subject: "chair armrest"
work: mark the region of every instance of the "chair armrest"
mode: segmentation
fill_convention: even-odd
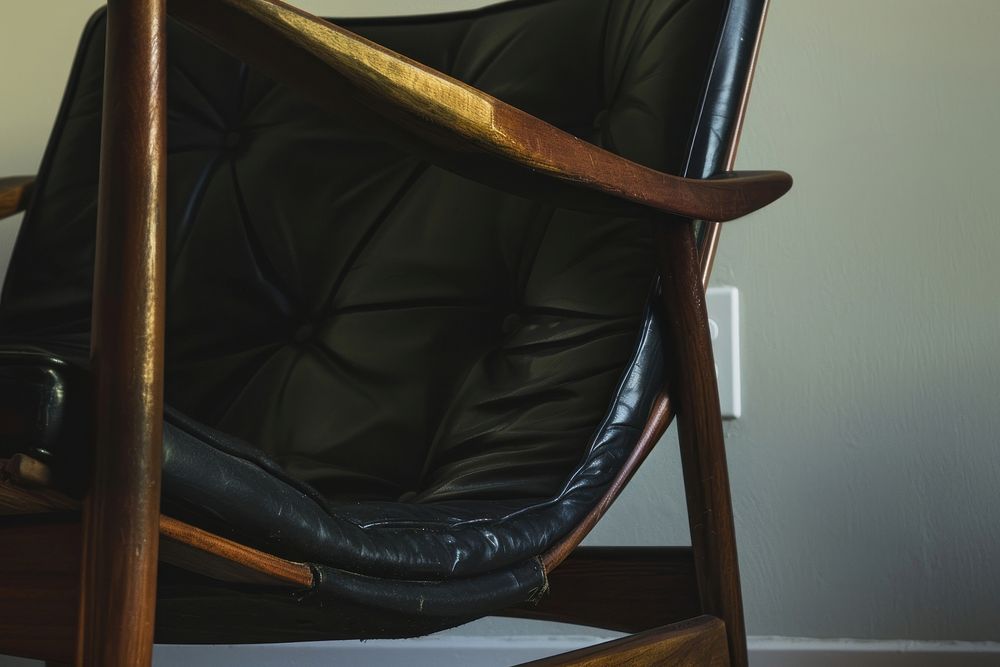
[[[0,219],[13,215],[25,209],[32,193],[35,180],[35,176],[0,177]]]
[[[781,197],[791,186],[791,177],[783,172],[726,173],[707,180],[688,179],[651,170],[579,139],[463,83],[377,45],[350,32],[275,0],[168,0],[168,12],[221,47],[349,121],[373,130],[460,174],[518,194],[541,196],[562,206],[633,214],[647,208],[697,219],[724,221],[743,216]]]

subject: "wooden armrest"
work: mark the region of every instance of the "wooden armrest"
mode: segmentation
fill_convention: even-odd
[[[34,176],[18,176],[12,177],[0,178],[0,219],[13,215],[25,209],[30,198],[35,180]]]
[[[465,84],[277,0],[168,0],[168,12],[213,42],[342,117],[412,149],[445,168],[515,193],[539,195],[567,207],[634,213],[645,207],[690,218],[718,221],[734,219],[762,207],[783,195],[791,186],[791,176],[782,172],[727,173],[708,180],[685,179],[649,169],[581,140]]]

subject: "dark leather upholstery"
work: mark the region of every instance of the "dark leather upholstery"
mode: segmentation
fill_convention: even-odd
[[[655,311],[644,307],[654,279],[649,223],[552,209],[444,171],[332,119],[176,24],[169,31],[167,416],[164,448],[164,504],[170,513],[284,556],[314,562],[327,590],[366,608],[415,612],[388,592],[409,586],[426,600],[419,612],[459,620],[458,600],[472,616],[523,598],[541,587],[544,576],[534,558],[570,529],[600,497],[634,443],[662,381],[661,333]],[[719,164],[718,146],[691,146],[731,122],[734,95],[716,91],[714,104],[703,96],[727,2],[679,0],[532,0],[439,17],[347,22],[348,27],[633,160],[672,173]],[[7,278],[0,310],[0,340],[12,350],[29,343],[59,357],[37,372],[65,386],[59,405],[87,402],[79,381],[69,381],[64,359],[84,366],[89,328],[104,23],[100,13],[88,27]],[[82,414],[38,440],[63,446],[52,458],[55,467],[86,445],[65,435],[88,432]],[[0,402],[17,390],[0,370]]]

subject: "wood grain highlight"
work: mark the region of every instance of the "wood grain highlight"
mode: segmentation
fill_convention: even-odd
[[[791,177],[782,172],[725,173],[708,180],[688,179],[658,172],[596,147],[465,84],[277,0],[169,0],[169,12],[213,42],[333,112],[415,150],[444,167],[492,185],[573,208],[596,209],[635,214],[650,208],[693,218],[723,221],[740,217],[781,197],[791,186]]]
[[[164,562],[222,581],[263,585],[283,585],[310,589],[313,585],[313,574],[308,565],[283,559],[218,536],[169,517],[160,516],[161,558]]]
[[[17,516],[29,514],[42,514],[63,511],[76,511],[79,507],[79,502],[69,498],[60,493],[44,488],[25,488],[14,485],[8,482],[0,482],[0,516]]]
[[[151,663],[156,599],[162,424],[165,249],[165,169],[166,97],[165,9],[163,0],[110,0],[108,7],[96,252],[90,362],[94,373],[95,462],[85,510],[80,622],[76,663],[80,667],[143,667]]]

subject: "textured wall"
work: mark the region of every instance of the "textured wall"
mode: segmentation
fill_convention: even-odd
[[[991,293],[1000,282],[1000,188],[996,188],[1000,109],[1000,3],[995,0],[841,0],[774,0],[739,162],[742,169],[781,167],[795,174],[796,188],[779,204],[727,228],[713,282],[737,285],[743,293],[744,417],[727,426],[750,633],[788,636],[1000,640],[1000,577],[994,567],[1000,552],[1000,410],[1000,303]],[[96,1],[7,0],[0,26],[0,88],[0,174],[35,172],[65,80],[77,35]],[[591,543],[652,543],[686,539],[676,455],[666,442],[593,537]],[[484,4],[473,0],[313,0],[299,4],[318,13],[409,12]],[[517,621],[475,626],[470,632],[536,632]],[[0,258],[5,264],[13,225],[0,228]]]
[[[730,426],[729,439],[751,633],[758,634],[1000,640],[1000,493],[1000,410],[1000,303],[994,293],[1000,281],[1000,188],[996,187],[1000,108],[1000,3],[990,0],[893,0],[822,2],[775,0],[740,162],[744,168],[780,165],[796,175],[796,188],[786,202],[733,226],[725,237],[714,280],[740,286],[745,310],[745,417]]]

